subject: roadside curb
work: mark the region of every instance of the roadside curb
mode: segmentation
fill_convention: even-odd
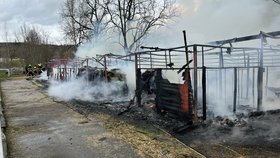
[[[6,123],[5,118],[3,113],[2,98],[2,93],[0,96],[0,121],[1,129],[0,127],[1,136],[0,134],[2,142],[1,140],[0,142],[0,158],[6,158],[7,156],[7,143],[6,136],[4,132],[6,127]]]

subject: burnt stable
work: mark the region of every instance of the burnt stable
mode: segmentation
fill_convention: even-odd
[[[135,95],[137,106],[143,106],[142,101],[143,101],[142,94],[146,92],[148,94],[154,94],[156,107],[157,111],[161,113],[168,113],[182,120],[189,121],[196,121],[201,118],[205,120],[208,113],[207,111],[211,111],[210,104],[217,104],[213,100],[218,101],[224,105],[231,108],[233,113],[238,113],[238,109],[244,105],[248,105],[248,107],[255,111],[263,110],[263,96],[270,92],[275,93],[278,97],[280,92],[280,87],[275,87],[269,77],[276,72],[278,67],[280,67],[280,45],[269,44],[279,39],[280,31],[267,33],[261,32],[256,35],[234,38],[226,40],[212,42],[208,44],[198,44],[188,45],[185,32],[183,31],[185,46],[169,48],[149,47],[140,47],[146,51],[137,52],[124,56],[116,55],[112,54],[98,55],[94,58],[81,59],[79,65],[93,65],[88,62],[93,62],[99,64],[106,72],[108,66],[129,61],[135,63],[136,86]],[[182,79],[180,83],[171,83],[168,79],[164,78],[162,74],[169,71],[176,72]],[[252,47],[246,43],[246,47],[235,47],[234,45],[241,42],[254,41],[258,44]],[[73,69],[77,67],[74,63]]]
[[[260,34],[230,39],[231,40],[218,41],[205,45],[201,44],[187,45],[186,39],[184,34],[185,46],[170,48],[146,47],[142,47],[142,49],[147,49],[147,51],[133,53],[131,58],[135,61],[136,83],[136,96],[138,105],[142,106],[141,99],[143,88],[143,82],[141,79],[141,73],[144,71],[151,71],[155,73],[155,81],[156,107],[158,111],[172,113],[182,119],[197,121],[201,117],[205,120],[206,118],[207,100],[223,100],[225,106],[231,105],[233,114],[238,112],[238,106],[248,104],[250,108],[257,111],[262,110],[263,94],[263,88],[267,91],[272,89],[269,80],[269,72],[273,73],[275,67],[280,67],[280,45],[271,45],[266,41],[269,39],[275,40],[279,39],[280,31],[267,33],[260,32]],[[162,71],[177,71],[181,73],[184,81],[183,84],[177,84],[171,83],[167,80],[162,78]],[[258,40],[259,47],[234,47],[233,43],[250,41],[252,40]]]

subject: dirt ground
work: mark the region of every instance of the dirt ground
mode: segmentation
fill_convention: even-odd
[[[275,110],[264,112],[251,113],[247,115],[240,114],[234,118],[220,117],[208,118],[206,121],[191,125],[179,121],[168,116],[157,114],[155,110],[151,108],[149,104],[145,104],[140,108],[133,105],[131,109],[127,110],[128,102],[112,102],[108,101],[100,102],[86,102],[75,100],[68,102],[61,102],[53,98],[56,104],[63,105],[79,113],[87,119],[89,123],[97,124],[113,135],[115,139],[119,140],[133,149],[137,156],[144,157],[214,157],[230,158],[236,157],[280,157],[280,110]],[[109,136],[107,134],[87,137],[86,142],[95,142],[107,140]],[[45,84],[34,82],[39,87],[36,91],[46,96],[46,89]]]
[[[244,157],[248,157],[252,158],[259,157],[261,158],[266,157],[280,157],[280,110],[274,110],[266,112],[257,113],[253,113],[246,115],[241,115],[235,118],[220,117],[210,118],[207,121],[189,126],[184,123],[166,116],[162,116],[158,114],[147,105],[141,108],[135,107],[121,115],[117,115],[126,108],[122,109],[129,103],[91,103],[78,101],[69,102],[69,106],[83,114],[89,116],[93,114],[100,113],[109,115],[111,118],[125,122],[137,127],[148,129],[161,129],[176,138],[181,142],[205,156],[214,158],[219,157],[225,158]],[[179,132],[178,129],[184,129]]]
[[[142,122],[138,123],[119,118],[107,113],[103,113],[102,110],[88,113],[84,108],[76,108],[75,104],[55,101],[48,97],[42,86],[35,85],[32,81],[18,80],[8,80],[0,83],[3,92],[4,110],[7,122],[6,136],[7,134],[9,157],[88,157],[112,157],[116,158],[121,157],[205,157],[188,146],[178,142],[175,138],[156,127]]]

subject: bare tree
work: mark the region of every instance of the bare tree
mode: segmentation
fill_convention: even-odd
[[[64,4],[63,4],[61,16],[63,21],[62,26],[65,34],[70,40],[73,44],[77,45],[83,42],[87,41],[91,39],[96,40],[98,40],[101,35],[105,32],[109,23],[107,19],[106,20],[107,12],[105,7],[103,6],[108,4],[105,0],[66,0]]]
[[[143,40],[151,31],[153,29],[166,25],[167,21],[172,18],[176,16],[176,9],[174,0],[114,0],[107,6],[107,10],[110,15],[110,21],[113,25],[115,29],[119,31],[121,35],[120,42],[126,53],[138,49]]]
[[[25,24],[20,27],[18,32],[15,33],[15,35],[16,41],[22,43],[20,48],[21,52],[17,52],[16,56],[17,56],[24,59],[26,63],[31,63],[33,64],[43,62],[51,58],[51,55],[48,50],[48,38],[49,38],[48,34],[44,31],[39,29],[34,26],[29,26]]]
[[[98,39],[100,34],[110,28],[114,33],[116,32],[120,35],[118,43],[122,46],[126,53],[138,49],[146,36],[154,29],[166,25],[167,21],[176,15],[175,0],[80,0],[82,1],[74,0],[67,0],[63,6],[62,17],[64,21],[63,26],[65,33],[75,44],[86,41],[92,38],[94,39]]]
[[[15,33],[15,38],[17,42],[22,42],[32,44],[48,44],[48,37],[49,39],[48,33],[43,30],[41,30],[37,28],[34,26],[29,26],[25,24],[23,24],[19,29],[19,31]]]

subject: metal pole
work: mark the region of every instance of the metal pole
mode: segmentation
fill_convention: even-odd
[[[257,107],[257,111],[260,111],[262,107],[263,93],[263,50],[264,52],[263,48],[264,38],[262,32],[260,34],[261,42],[260,57],[260,62],[259,60],[260,65],[258,71],[258,98]]]
[[[240,93],[240,97],[242,100],[243,96],[243,88],[244,90],[243,85],[243,80],[244,80],[243,76],[244,72],[242,68],[241,70],[241,72],[240,79],[241,77],[240,86],[241,84],[240,91],[241,91]]]
[[[233,94],[234,92],[233,97],[233,112],[236,113],[236,109],[237,99],[237,68],[234,68],[234,90]]]
[[[137,106],[141,106],[141,92],[142,94],[140,87],[141,89],[140,85],[141,87],[140,83],[141,85],[141,79],[140,81],[141,77],[141,70],[142,69],[138,68],[138,57],[136,53],[135,56],[135,67],[136,83],[136,89],[135,94],[136,92],[135,96],[136,94],[136,102]]]
[[[268,80],[268,75],[269,69],[268,71],[269,68],[267,66],[266,71],[266,90],[265,88],[266,92],[266,96],[267,96],[267,92]]]
[[[107,63],[106,56],[104,56],[104,68],[105,82],[109,81],[106,79],[108,79],[107,72]]]
[[[255,104],[255,68],[253,68],[253,73],[252,71],[253,75],[253,79],[251,80],[253,80],[252,85],[252,89],[253,103],[253,108]]]
[[[168,64],[167,61],[167,54],[165,50],[165,59],[166,69],[168,67],[167,64]]]
[[[203,93],[202,91],[203,95],[202,93],[203,97],[203,120],[206,120],[206,83],[207,85],[206,80],[206,68],[204,65],[202,68],[202,89]]]
[[[248,54],[247,59],[247,75],[246,88],[246,99],[248,99],[249,91],[249,78],[250,68],[249,70],[250,64],[250,57]]]
[[[187,31],[183,30],[184,41],[185,47],[186,59],[186,63],[188,63],[189,62],[188,53],[187,41],[186,36],[186,32]],[[189,65],[186,67],[189,68]]]
[[[202,67],[206,66],[205,65],[204,60],[204,47],[202,47]]]
[[[222,75],[222,69],[220,69],[219,72],[219,98],[222,98],[223,85],[222,80],[223,80],[222,77],[223,73]],[[219,67],[222,68],[224,67],[223,52],[222,48],[221,47],[221,51],[219,55]]]
[[[241,69],[237,68],[237,94],[238,92],[237,97],[237,101],[240,106],[240,70]]]
[[[198,84],[197,79],[197,46],[194,46],[193,49],[194,51],[193,52],[194,68],[194,121],[197,121],[197,114],[198,104],[197,99],[198,101],[198,97],[197,92],[198,94],[197,86],[197,82]]]

